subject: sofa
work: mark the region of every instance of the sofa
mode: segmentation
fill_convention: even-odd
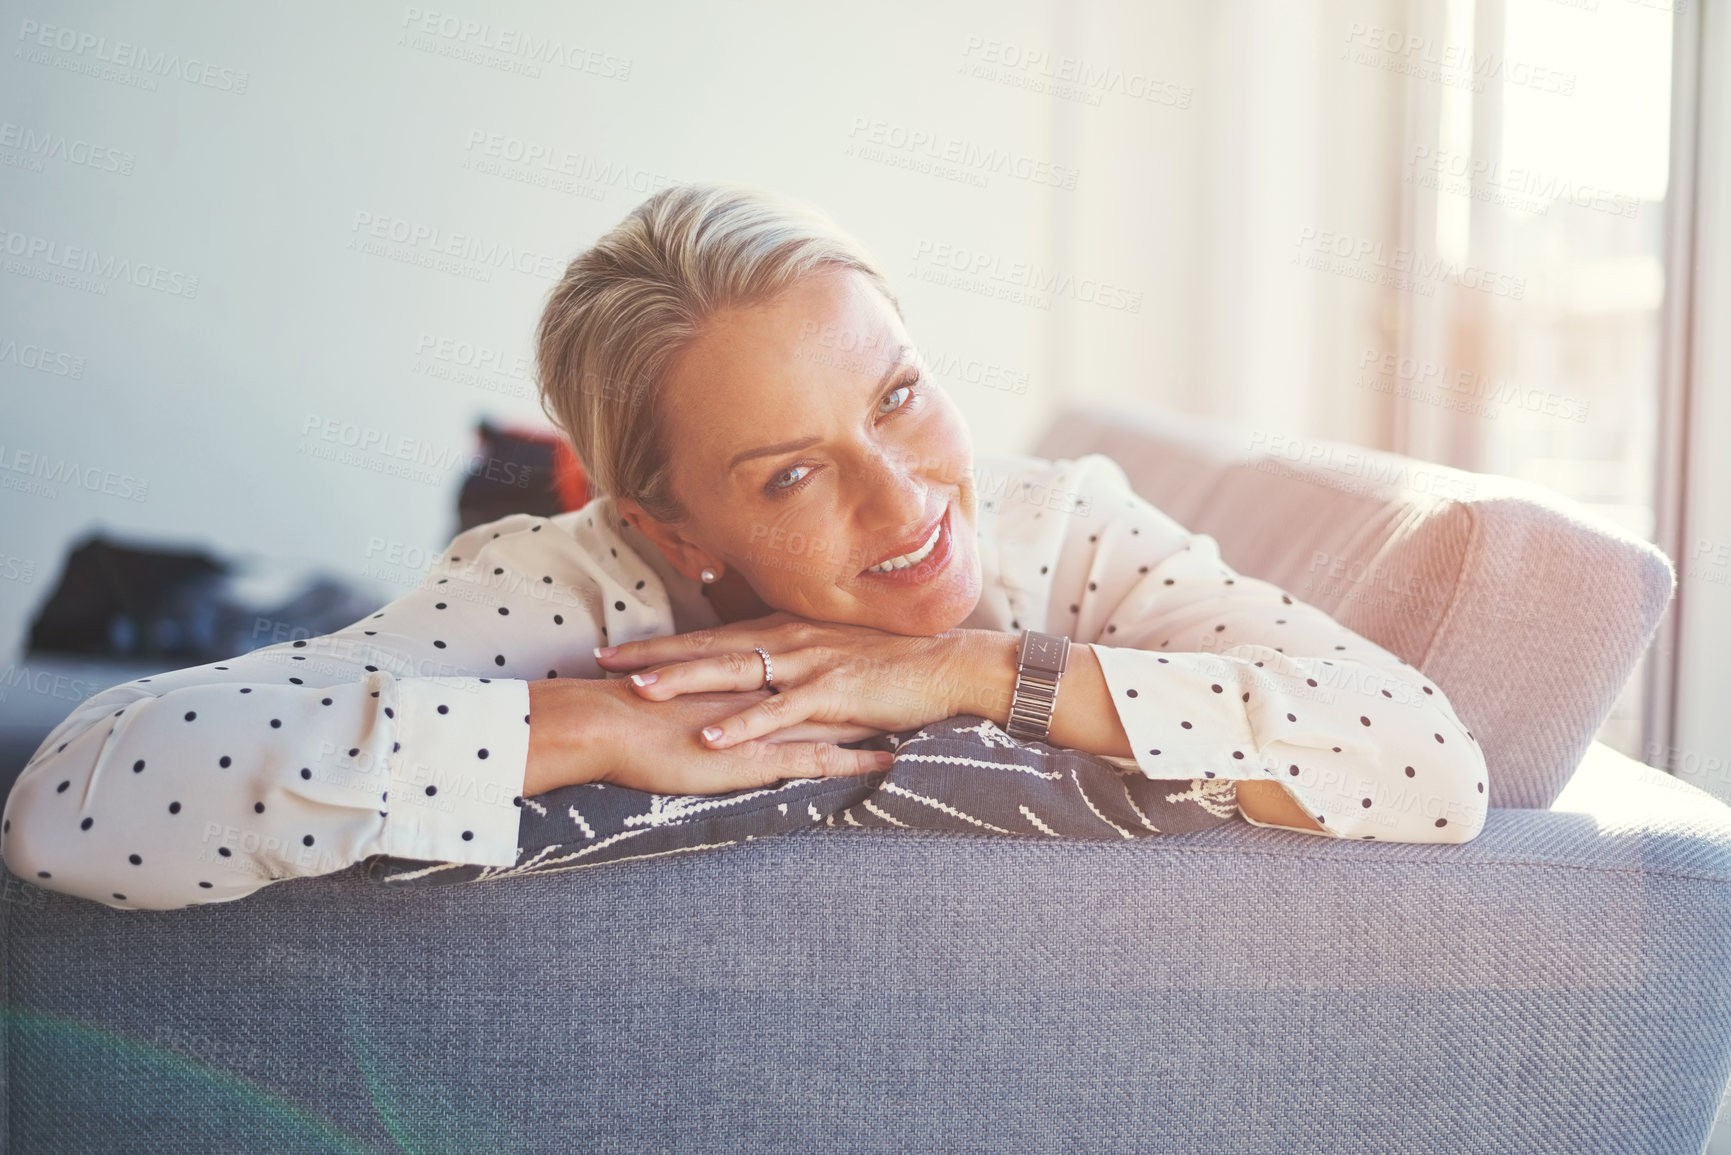
[[[1054,458],[1103,451],[1121,462],[1138,491],[1193,530],[1214,535],[1228,563],[1320,606],[1421,669],[1442,687],[1487,754],[1492,811],[1482,834],[1467,844],[1366,843],[1234,822],[1191,834],[1106,842],[820,827],[708,851],[488,884],[408,888],[368,882],[363,868],[276,884],[240,901],[165,912],[122,911],[1,879],[5,1049],[2,1135],[7,1152],[760,1152],[1701,1153],[1731,1072],[1731,810],[1714,797],[1594,741],[1674,591],[1671,563],[1653,547],[1556,494],[1517,482],[1171,412],[1081,405],[1062,413],[1030,451]]]

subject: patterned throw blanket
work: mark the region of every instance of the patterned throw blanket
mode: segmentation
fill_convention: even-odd
[[[922,728],[844,744],[850,747],[893,750],[892,767],[870,775],[785,780],[773,786],[712,795],[659,795],[603,783],[574,784],[525,799],[518,862],[512,866],[435,863],[374,854],[366,860],[367,876],[376,883],[445,884],[560,872],[612,862],[715,848],[811,826],[901,828],[1047,838],[1118,839],[1195,831],[1231,820],[1236,810],[1235,783],[1225,779],[1157,780],[1099,756],[1012,738],[988,719],[962,714]]]

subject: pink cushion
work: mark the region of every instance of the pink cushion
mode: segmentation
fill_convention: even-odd
[[[1676,584],[1672,564],[1659,549],[1559,493],[1516,479],[1466,472],[1341,443],[1289,437],[1214,419],[1156,410],[1094,405],[1063,412],[1031,452],[1056,460],[1099,451],[1120,462],[1136,491],[1191,530],[1214,537],[1224,559],[1238,571],[1272,582],[1412,664],[1436,682],[1479,741],[1489,764],[1492,807],[1548,808],[1575,769],[1650,641]]]

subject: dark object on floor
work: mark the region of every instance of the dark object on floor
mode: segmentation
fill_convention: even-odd
[[[580,507],[588,500],[588,488],[581,467],[565,439],[555,431],[501,426],[484,419],[478,425],[479,454],[463,484],[458,499],[459,532],[514,513],[548,516]]]
[[[95,533],[78,543],[68,556],[55,588],[30,625],[27,653],[60,653],[126,659],[150,659],[186,665],[218,660],[286,640],[324,635],[350,625],[378,608],[376,591],[326,574],[301,575],[288,596],[263,599],[244,593],[245,575],[233,565],[201,551],[185,551],[122,543]]]

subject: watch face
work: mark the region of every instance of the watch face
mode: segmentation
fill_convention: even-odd
[[[1030,631],[1026,636],[1022,662],[1026,665],[1054,672],[1058,671],[1062,668],[1066,654],[1065,639],[1059,636],[1038,632]]]

